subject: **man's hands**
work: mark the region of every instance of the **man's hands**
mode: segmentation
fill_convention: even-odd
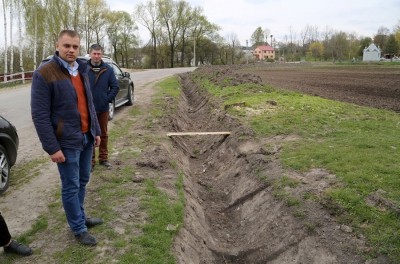
[[[61,149],[55,153],[51,155],[50,156],[52,161],[56,163],[61,163],[65,162],[65,157]],[[95,147],[99,147],[101,140],[100,136],[96,136],[95,139]]]
[[[95,147],[99,147],[100,145],[101,140],[100,136],[96,136],[95,139]]]
[[[56,163],[61,163],[65,162],[65,157],[62,151],[60,150],[55,153],[51,155],[50,156],[52,161]]]

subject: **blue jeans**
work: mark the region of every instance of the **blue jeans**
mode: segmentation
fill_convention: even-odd
[[[66,159],[64,163],[57,163],[61,181],[61,187],[62,201],[68,224],[75,235],[87,231],[85,223],[84,199],[85,199],[86,186],[90,178],[91,162],[94,144],[94,140],[90,133],[83,134],[83,150],[70,149],[66,148],[62,149],[64,155]]]

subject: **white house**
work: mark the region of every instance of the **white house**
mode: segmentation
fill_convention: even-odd
[[[363,61],[379,61],[381,58],[381,49],[378,47],[373,43],[368,46],[370,47],[365,48],[363,52]]]

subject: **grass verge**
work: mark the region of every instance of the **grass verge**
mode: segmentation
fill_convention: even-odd
[[[17,238],[21,242],[30,244],[34,241],[42,241],[38,244],[50,243],[49,248],[43,249],[36,247],[29,261],[45,263],[143,263],[147,264],[156,263],[175,263],[175,259],[171,249],[174,237],[183,223],[184,209],[183,174],[177,171],[173,179],[178,197],[171,200],[168,194],[158,188],[158,184],[161,179],[161,175],[152,176],[148,174],[143,182],[136,182],[132,180],[140,170],[136,166],[136,162],[147,149],[161,145],[162,138],[154,133],[145,133],[136,131],[138,127],[143,128],[143,124],[149,123],[153,120],[160,118],[164,115],[165,97],[177,97],[179,93],[179,82],[175,77],[159,83],[159,89],[152,105],[151,112],[136,105],[129,109],[129,113],[124,120],[114,120],[109,133],[109,149],[113,160],[123,166],[116,166],[111,170],[103,170],[96,166],[89,185],[86,203],[86,213],[90,216],[102,217],[106,223],[90,231],[100,242],[94,249],[78,245],[67,227],[59,190],[55,192],[56,202],[50,204],[48,212],[40,216],[32,228]],[[16,166],[13,172],[22,175],[14,180],[13,185],[21,184],[26,181],[28,176],[37,174],[38,166],[43,164],[42,160]],[[13,263],[21,258],[17,256],[1,255],[0,263]],[[170,160],[170,164],[174,164],[174,160]]]

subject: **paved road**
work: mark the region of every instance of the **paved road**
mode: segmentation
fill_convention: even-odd
[[[30,108],[30,83],[12,88],[0,89],[0,114],[6,118],[16,126],[20,139],[20,146],[18,156],[17,163],[37,157],[37,155],[44,154],[38,139],[31,119]],[[190,67],[192,68],[184,68],[162,69],[138,71],[129,71],[134,82],[136,88],[150,84],[173,75],[194,70],[196,68]],[[116,113],[117,118],[118,113]]]

